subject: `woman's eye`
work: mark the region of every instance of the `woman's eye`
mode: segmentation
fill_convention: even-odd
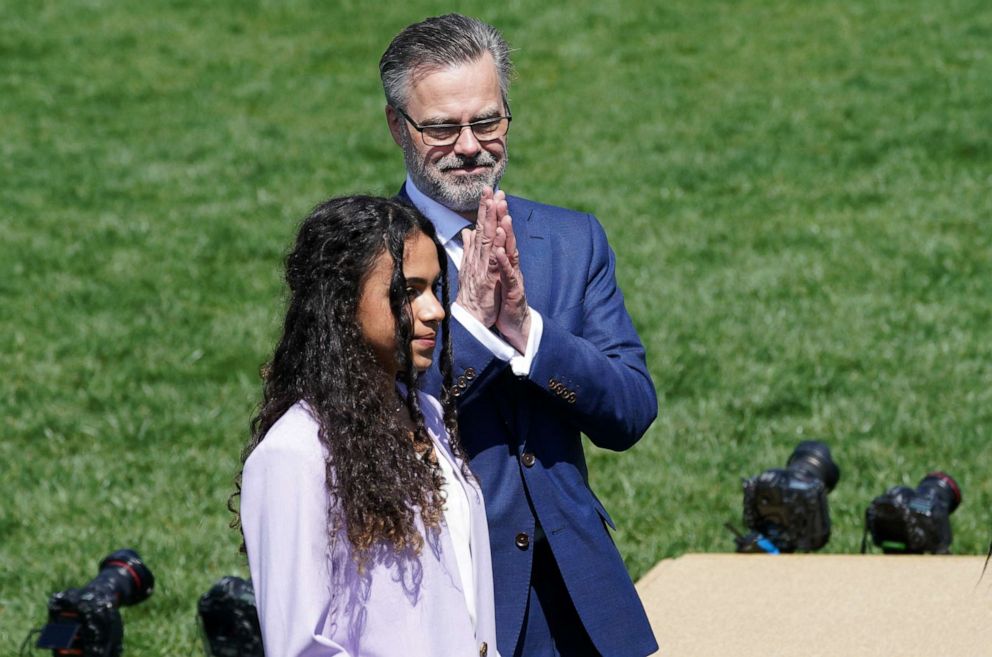
[[[406,294],[409,299],[412,299],[419,295],[419,291],[415,288],[411,287],[407,287],[409,288],[406,288]]]

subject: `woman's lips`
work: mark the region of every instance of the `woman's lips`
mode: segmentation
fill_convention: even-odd
[[[419,346],[425,348],[432,348],[436,345],[436,340],[435,336],[431,336],[427,337],[417,337],[414,339],[414,343]]]

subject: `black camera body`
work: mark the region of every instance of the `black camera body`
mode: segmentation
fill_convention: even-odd
[[[154,576],[134,550],[122,549],[107,556],[100,562],[98,576],[81,588],[68,589],[51,595],[48,605],[48,624],[44,627],[36,645],[40,648],[51,648],[56,656],[74,655],[85,657],[118,657],[122,654],[123,625],[118,607],[132,605],[147,599],[154,589]]]
[[[210,657],[264,657],[264,652],[253,587],[251,582],[234,576],[226,576],[217,581],[198,601],[198,614],[205,653]]]
[[[924,477],[916,489],[905,486],[891,487],[882,495],[874,499],[866,511],[866,529],[871,533],[873,542],[887,554],[921,554],[926,553],[947,554],[952,540],[950,516],[961,502],[960,489],[954,479],[942,472],[932,472]]]
[[[823,547],[829,539],[831,529],[827,496],[839,480],[840,470],[832,460],[827,444],[817,441],[803,441],[797,446],[784,469],[778,468],[769,469],[743,482],[743,519],[746,526],[760,537],[769,540],[780,552],[811,551]],[[758,551],[744,546],[757,544],[754,540],[738,540],[738,551]]]

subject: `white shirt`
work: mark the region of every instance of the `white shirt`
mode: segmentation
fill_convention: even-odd
[[[446,455],[438,454],[437,459],[445,481],[443,488],[445,494],[444,517],[450,536],[468,611],[474,627],[476,620],[476,600],[474,576],[475,569],[472,556],[470,507],[466,491],[459,483],[453,470],[453,466]]]
[[[525,350],[522,355],[511,345],[491,331],[457,303],[452,303],[451,315],[496,357],[505,362],[509,362],[512,371],[519,376],[528,376],[533,360],[536,356],[543,331],[543,317],[531,307],[531,325]],[[406,193],[415,207],[434,224],[439,240],[457,269],[460,269],[463,253],[463,248],[460,234],[463,229],[472,225],[468,220],[422,193],[416,186],[408,174],[405,185]]]

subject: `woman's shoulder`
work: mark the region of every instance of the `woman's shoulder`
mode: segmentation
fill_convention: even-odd
[[[443,407],[439,401],[431,395],[422,391],[418,391],[418,395],[419,403],[425,426],[433,438],[444,447],[445,451],[451,452],[449,437],[444,421]]]
[[[305,402],[297,402],[284,413],[269,429],[246,461],[246,467],[253,461],[275,459],[308,460],[318,458],[323,461],[323,447],[319,439],[320,426]]]
[[[424,420],[425,425],[431,433],[446,440],[446,436],[447,432],[444,423],[443,407],[437,398],[423,391],[417,391],[420,410]]]

